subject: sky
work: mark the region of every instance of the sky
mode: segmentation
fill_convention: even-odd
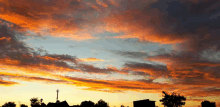
[[[34,97],[42,98],[44,103],[52,102],[56,102],[56,90],[59,89],[59,100],[62,101],[66,100],[70,105],[76,105],[86,100],[90,100],[96,103],[100,98],[109,103],[111,107],[123,105],[133,107],[133,101],[145,99],[156,101],[156,106],[163,107],[162,103],[159,100],[163,98],[162,90],[168,93],[174,92],[186,97],[186,102],[185,107],[200,107],[202,101],[206,100],[216,102],[217,107],[220,107],[220,34],[220,0],[0,0],[0,106],[7,102],[12,101],[16,103],[17,107],[21,104],[25,104],[30,106],[30,99]]]

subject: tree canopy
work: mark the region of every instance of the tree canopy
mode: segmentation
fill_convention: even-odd
[[[162,102],[163,105],[165,105],[165,107],[178,107],[186,104],[184,103],[186,102],[182,102],[187,100],[186,99],[184,96],[180,96],[178,93],[178,95],[175,93],[174,92],[170,95],[163,91],[162,93],[164,94],[163,98],[159,101]]]
[[[41,102],[40,102],[38,98],[33,97],[33,98],[30,99],[31,103],[31,107],[40,107]]]
[[[3,105],[1,106],[3,107],[16,107],[16,104],[13,102],[7,102]]]
[[[95,107],[109,107],[109,106],[104,100],[100,99],[95,105]]]
[[[94,107],[95,103],[91,101],[85,101],[81,102],[81,105],[79,106],[84,107]]]
[[[216,106],[215,102],[211,102],[206,100],[201,102],[202,107],[216,107]]]
[[[23,104],[21,104],[20,107],[29,107],[27,105]]]

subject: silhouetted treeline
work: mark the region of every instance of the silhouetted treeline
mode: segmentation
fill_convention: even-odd
[[[215,102],[211,102],[206,100],[204,101],[202,101],[201,104],[202,107],[216,107]]]
[[[94,102],[90,101],[85,101],[81,102],[80,107],[109,107],[108,103],[101,99],[95,104]]]
[[[1,106],[3,107],[16,107],[16,104],[13,102],[7,102],[3,105]]]
[[[20,107],[29,107],[27,105],[23,104],[22,103]]]
[[[186,98],[184,96],[180,96],[180,94],[177,95],[177,94],[173,92],[171,95],[170,93],[170,95],[163,91],[162,93],[164,94],[162,99],[159,101],[166,107],[179,107],[183,105],[185,105]],[[65,101],[61,102],[60,103],[58,99],[56,102],[57,103],[50,103],[55,107],[59,107],[61,103],[66,103],[65,107],[109,107],[109,104],[103,100],[101,99],[96,103],[95,103],[91,101],[82,101],[80,105],[77,105],[69,106],[67,102]],[[42,99],[38,100],[40,99],[34,97],[30,99],[31,107],[50,107],[44,103]],[[203,101],[202,100],[201,105],[203,107],[216,107],[215,102],[205,101],[207,100]],[[7,102],[0,107],[16,107],[16,104],[13,102]],[[20,107],[28,107],[27,105],[23,104],[21,104]],[[121,105],[121,107],[126,107],[123,105]]]

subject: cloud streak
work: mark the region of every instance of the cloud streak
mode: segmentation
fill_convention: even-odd
[[[80,61],[87,62],[92,62],[101,61],[105,61],[105,60],[94,58],[83,58],[79,60],[82,60]]]

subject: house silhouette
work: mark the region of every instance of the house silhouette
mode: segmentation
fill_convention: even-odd
[[[69,105],[66,101],[66,100],[61,102],[58,100],[58,96],[59,90],[58,89],[56,90],[57,94],[57,99],[56,103],[49,102],[46,106],[47,107],[79,107],[79,105],[77,105],[69,106]]]
[[[56,103],[49,102],[47,105],[47,107],[69,107],[69,104],[65,101],[61,102],[57,101]]]
[[[136,107],[155,107],[155,102],[157,101],[150,101],[149,99],[145,99],[143,100],[133,101],[133,106]]]

